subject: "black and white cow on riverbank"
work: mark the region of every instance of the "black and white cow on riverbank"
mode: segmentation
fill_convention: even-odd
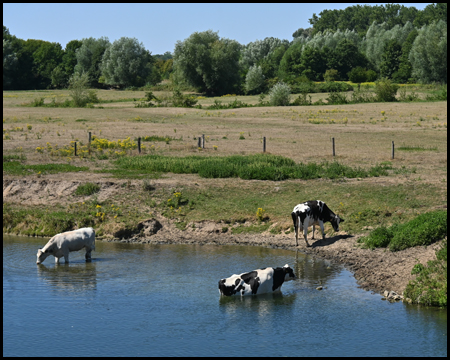
[[[53,255],[55,258],[55,263],[59,263],[59,259],[64,256],[65,262],[69,263],[69,252],[78,251],[84,248],[86,249],[85,259],[90,262],[91,258],[91,251],[95,249],[95,232],[93,228],[89,227],[90,228],[83,228],[58,234],[52,237],[42,249],[38,249],[37,256],[37,264],[42,263],[49,255]]]
[[[313,226],[313,231],[312,240],[314,237],[315,225],[320,225],[323,240],[325,238],[324,227],[324,223],[329,221],[332,225],[335,231],[339,231],[339,224],[345,221],[339,217],[339,216],[333,213],[323,201],[317,200],[313,201],[308,201],[295,206],[291,215],[294,223],[296,244],[298,247],[298,235],[299,229],[304,231],[304,236],[307,246],[309,246],[307,239],[308,226]]]
[[[288,264],[281,268],[279,267],[275,268],[269,267],[252,271],[247,273],[243,273],[239,275],[235,274],[228,278],[222,279],[219,282],[219,290],[220,294],[225,296],[240,295],[242,296],[259,294],[272,292],[280,290],[283,282],[295,279],[295,276],[292,268],[291,269]]]

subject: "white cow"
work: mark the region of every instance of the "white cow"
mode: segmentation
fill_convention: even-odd
[[[90,228],[83,228],[58,234],[52,237],[42,249],[38,249],[37,256],[37,264],[42,263],[49,255],[53,255],[55,258],[55,263],[59,263],[59,259],[64,256],[65,262],[69,263],[69,252],[76,251],[86,248],[85,258],[87,261],[91,260],[91,251],[95,249],[95,232],[93,228],[89,227]]]

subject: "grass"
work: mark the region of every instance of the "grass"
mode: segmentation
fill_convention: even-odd
[[[155,155],[148,155],[137,157],[122,157],[114,162],[118,169],[139,171],[147,173],[156,172],[186,174],[196,174],[205,178],[228,178],[237,177],[247,180],[266,180],[279,181],[289,179],[308,179],[325,178],[334,179],[346,177],[351,178],[388,175],[388,170],[393,168],[388,165],[376,165],[367,170],[359,167],[355,168],[341,164],[336,161],[319,163],[297,164],[291,159],[285,157],[267,154],[257,154],[245,156],[238,155],[223,157],[211,157],[197,156],[179,157]]]
[[[397,150],[406,151],[437,151],[438,149],[437,147],[433,147],[415,146],[411,146],[403,145],[401,146],[396,148]]]
[[[428,261],[427,266],[419,263],[415,265],[411,273],[412,274],[417,274],[417,277],[407,285],[403,296],[410,298],[412,302],[429,306],[447,307],[447,242],[445,239],[440,247],[436,252],[436,260]]]
[[[395,224],[389,227],[382,226],[372,231],[369,236],[360,238],[359,242],[372,249],[379,247],[387,247],[393,251],[403,250],[410,247],[428,245],[447,236],[447,211],[439,210],[421,214],[411,221],[401,224]]]

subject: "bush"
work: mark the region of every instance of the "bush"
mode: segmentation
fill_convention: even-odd
[[[328,102],[328,104],[336,104],[334,105],[341,104],[346,104],[349,102],[345,94],[341,92],[330,92],[328,97],[326,99]]]
[[[367,70],[366,75],[366,81],[369,82],[374,82],[377,78],[378,77],[377,73],[373,70]]]
[[[286,84],[283,82],[279,82],[270,90],[269,94],[270,104],[274,106],[288,106],[290,101],[289,99],[291,91],[290,87]]]
[[[89,183],[84,184],[80,184],[77,188],[75,192],[75,195],[86,196],[88,196],[100,191],[100,187],[98,184],[87,182]]]
[[[399,85],[395,84],[390,80],[386,78],[383,78],[375,82],[375,87],[374,91],[376,95],[376,101],[383,102],[392,102],[396,101],[396,97],[395,96],[399,87]]]
[[[444,237],[447,233],[447,212],[442,210],[419,215],[418,217],[400,227],[395,233],[388,247],[393,251],[403,250],[409,247],[428,245]]]
[[[339,74],[338,70],[332,69],[327,69],[324,75],[324,80],[327,82],[335,81],[339,79]]]
[[[366,70],[363,68],[359,66],[358,66],[354,68],[349,72],[348,73],[348,77],[351,82],[356,83],[360,83],[365,82],[367,81],[367,77]]]
[[[319,84],[318,88],[319,92],[336,92],[353,91],[353,87],[350,85],[344,82],[327,82]]]
[[[439,210],[421,214],[414,219],[404,224],[395,224],[388,228],[382,227],[375,229],[366,237],[361,238],[358,242],[366,244],[369,248],[382,247],[388,247],[392,251],[402,250],[410,247],[428,245],[446,236],[447,232],[447,211]]]

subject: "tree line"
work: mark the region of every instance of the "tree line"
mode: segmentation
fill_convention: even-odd
[[[311,28],[294,31],[292,41],[270,37],[243,45],[234,40],[219,37],[218,33],[211,30],[193,33],[185,40],[176,42],[173,54],[153,55],[135,38],[122,37],[112,43],[105,37],[69,41],[64,49],[57,43],[31,39],[23,40],[10,34],[9,29],[3,26],[3,89],[25,90],[30,89],[64,88],[68,86],[72,77],[84,74],[91,88],[114,87],[120,88],[152,86],[169,77],[175,86],[190,86],[208,95],[239,94],[248,94],[265,92],[281,81],[295,88],[304,83],[315,81],[350,81],[359,83],[384,78],[400,83],[415,82],[429,83],[434,82],[447,83],[447,33],[446,4],[430,4],[422,11],[393,4],[379,6],[359,5],[349,7],[344,10],[325,10],[310,19]]]

